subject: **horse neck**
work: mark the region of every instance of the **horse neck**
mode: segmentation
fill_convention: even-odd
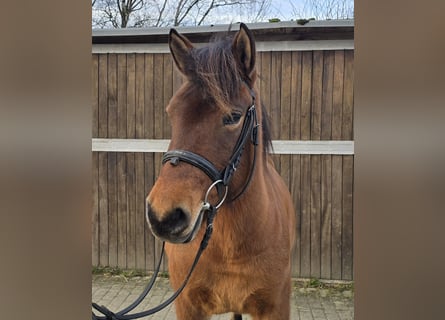
[[[258,235],[262,235],[264,229],[267,227],[268,220],[267,210],[269,198],[267,191],[267,181],[266,181],[268,166],[267,167],[268,156],[263,154],[261,143],[258,147],[255,170],[250,183],[242,195],[239,196],[235,201],[226,203],[220,210],[215,221],[215,227],[218,231],[215,232],[215,242],[219,244],[219,250],[223,250],[228,256],[236,256],[241,253],[240,248],[245,247],[245,244],[253,239],[259,239]],[[251,159],[251,155],[245,159],[247,161]],[[244,173],[242,176],[246,177],[248,174]]]

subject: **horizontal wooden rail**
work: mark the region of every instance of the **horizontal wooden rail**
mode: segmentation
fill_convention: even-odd
[[[278,41],[256,42],[256,48],[258,52],[277,51],[301,51],[324,50],[343,50],[347,49],[354,50],[354,40],[351,39],[339,40],[311,40],[289,41]],[[169,48],[167,43],[130,43],[128,44],[93,44],[92,49],[92,53],[169,53]],[[199,47],[205,45],[205,43],[201,44],[194,44]]]
[[[354,154],[354,141],[337,140],[321,141],[312,140],[308,141],[280,140],[275,140],[272,142],[273,146],[273,154],[321,154],[344,155],[350,155]],[[170,140],[164,139],[110,139],[92,138],[92,151],[109,152],[163,152],[167,151]]]

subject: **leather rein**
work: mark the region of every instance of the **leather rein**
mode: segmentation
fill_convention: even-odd
[[[162,158],[163,165],[169,161],[171,165],[176,166],[182,161],[194,166],[203,171],[213,181],[208,189],[199,215],[207,213],[206,224],[206,231],[201,242],[193,263],[186,278],[180,288],[168,299],[159,305],[146,311],[129,314],[129,312],[133,310],[143,301],[154,285],[164,253],[165,242],[163,240],[161,254],[157,266],[147,286],[138,298],[131,304],[122,310],[114,313],[104,306],[100,306],[96,303],[92,303],[92,307],[103,315],[97,315],[92,311],[92,320],[130,320],[137,319],[151,315],[160,311],[172,303],[179,295],[183,290],[188,282],[199,260],[202,253],[207,246],[213,231],[213,221],[219,208],[225,201],[228,191],[228,187],[231,180],[240,163],[242,154],[244,150],[249,137],[254,147],[254,152],[252,164],[247,180],[239,193],[230,200],[233,201],[242,195],[249,185],[253,175],[256,161],[256,151],[258,144],[258,129],[259,125],[256,113],[255,100],[255,95],[252,89],[248,87],[252,98],[252,104],[247,110],[241,131],[228,163],[226,167],[219,171],[211,162],[202,156],[190,151],[180,149],[167,151]],[[209,193],[215,186],[219,197],[219,202],[215,205],[211,205],[208,201]],[[190,242],[190,238],[184,242]]]

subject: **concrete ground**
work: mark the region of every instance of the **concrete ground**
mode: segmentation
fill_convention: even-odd
[[[300,320],[353,320],[354,311],[353,306],[354,301],[353,293],[350,289],[328,288],[324,285],[323,288],[313,288],[296,281],[293,289],[291,300],[291,319]],[[123,276],[101,275],[93,275],[92,290],[92,296],[93,302],[105,306],[114,312],[122,309],[132,303],[144,289],[150,277],[135,277],[127,278]],[[158,278],[153,289],[139,307],[132,312],[143,311],[156,306],[170,297],[173,293],[166,278]],[[153,319],[172,320],[176,319],[175,315],[174,306],[170,306],[158,313],[142,319]],[[211,320],[219,320],[232,319],[229,314],[213,316]],[[251,319],[248,315],[243,316],[243,320]]]

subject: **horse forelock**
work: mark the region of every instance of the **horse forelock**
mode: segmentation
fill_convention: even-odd
[[[192,82],[196,85],[206,99],[212,100],[213,104],[220,108],[225,112],[229,112],[231,102],[238,98],[243,81],[242,76],[238,68],[232,52],[230,39],[225,39],[212,42],[207,47],[193,49],[191,53],[193,61],[194,67],[191,77]]]
[[[214,106],[218,108],[225,114],[230,114],[233,101],[238,99],[243,85],[253,86],[256,78],[256,72],[253,73],[252,79],[248,79],[243,76],[238,66],[232,51],[232,39],[226,36],[225,38],[216,38],[207,46],[191,50],[191,59],[192,65],[189,71],[190,73],[188,78],[193,86],[188,88],[200,93],[203,99],[210,101],[209,106]],[[257,109],[261,109],[262,140],[264,153],[272,152],[271,131],[271,124],[264,105],[257,105]],[[258,96],[256,101],[260,100]]]

